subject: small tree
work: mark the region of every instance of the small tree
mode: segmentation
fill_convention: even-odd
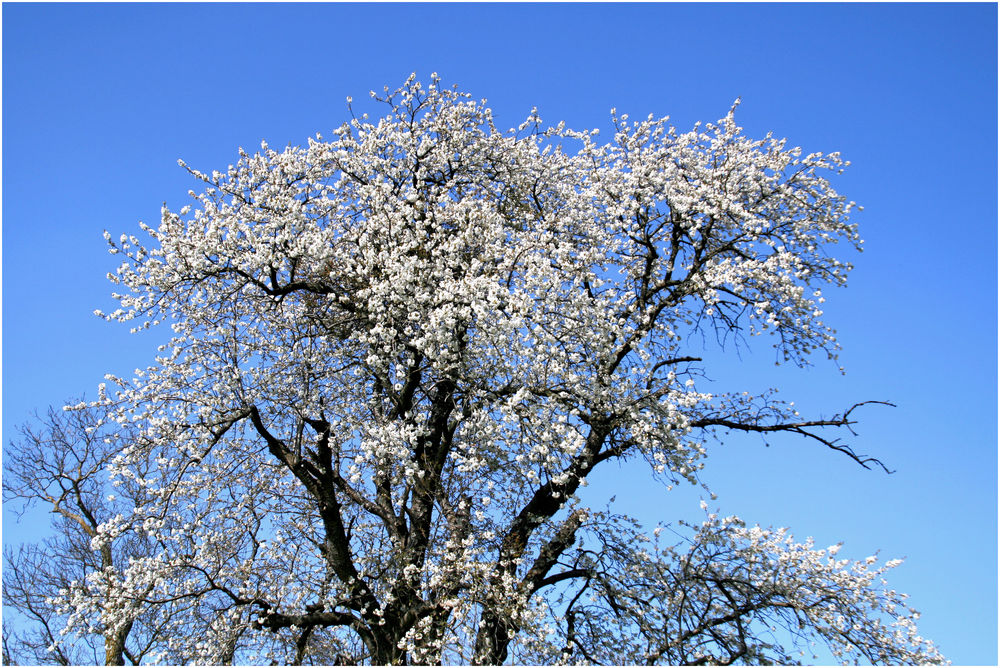
[[[129,564],[139,559],[155,559],[165,545],[129,521],[137,509],[149,504],[147,477],[154,475],[155,461],[131,471],[135,475],[108,480],[111,461],[137,444],[139,432],[131,425],[117,425],[102,406],[80,402],[65,409],[50,409],[19,428],[19,435],[5,447],[3,490],[5,503],[17,504],[20,515],[35,506],[48,507],[53,516],[50,535],[38,543],[25,543],[4,549],[3,604],[18,613],[18,618],[4,626],[4,663],[79,665],[96,664],[112,665],[141,664],[155,650],[156,657],[180,664],[191,662],[192,656],[181,648],[171,648],[170,635],[181,633],[196,636],[220,620],[195,606],[157,600],[151,586],[137,587],[129,577]],[[214,663],[227,664],[233,660],[239,628],[230,630],[234,642],[214,655]],[[64,640],[66,626],[78,630],[70,643]],[[73,607],[60,602],[72,590],[76,598]],[[106,522],[127,528],[111,533],[104,526]],[[250,503],[247,511],[253,514],[255,505]],[[248,525],[243,532],[254,535]]]
[[[721,343],[772,334],[781,360],[804,365],[816,353],[836,358],[836,337],[821,321],[822,287],[843,285],[850,266],[831,255],[836,242],[860,247],[849,203],[825,179],[845,165],[836,154],[803,154],[780,139],[745,139],[731,112],[719,122],[679,134],[664,119],[636,122],[615,114],[613,140],[599,146],[594,133],[543,127],[534,111],[517,130],[498,132],[488,108],[464,94],[411,80],[377,98],[390,109],[377,123],[362,116],[301,148],[245,154],[224,173],[189,171],[206,185],[191,207],[164,212],[150,244],[125,234],[110,247],[127,258],[112,280],[125,286],[112,320],[170,324],[174,333],[154,365],[100,399],[120,422],[143,430],[111,463],[112,474],[145,490],[132,512],[101,523],[95,547],[134,533],[157,547],[130,560],[112,584],[91,573],[64,596],[73,629],[99,618],[112,628],[127,626],[130,606],[155,606],[164,620],[157,659],[202,662],[225,660],[334,663],[783,662],[804,641],[819,640],[844,659],[903,664],[940,661],[935,648],[915,634],[914,613],[880,578],[886,567],[844,561],[777,532],[710,515],[700,526],[678,526],[675,546],[642,534],[628,518],[588,508],[577,494],[591,472],[605,462],[642,458],[663,482],[695,481],[711,435],[730,431],[799,433],[868,467],[881,462],[858,454],[823,431],[853,424],[852,408],[832,418],[807,420],[771,394],[709,393],[697,385],[704,363],[685,342],[706,330]]]
[[[70,645],[58,643],[67,620],[56,599],[79,579],[92,578],[114,581],[126,567],[129,559],[150,554],[155,547],[145,538],[136,534],[102,540],[99,549],[91,549],[102,523],[147,501],[142,486],[123,479],[112,489],[108,481],[108,467],[112,459],[133,440],[133,430],[123,429],[112,423],[109,431],[106,412],[83,404],[74,412],[51,409],[20,429],[19,437],[11,440],[4,452],[3,494],[5,503],[19,504],[21,513],[33,506],[48,507],[52,514],[52,534],[39,543],[4,548],[3,603],[20,613],[23,621],[12,630],[6,625],[4,641],[5,661],[19,660],[29,663],[90,664],[123,665],[126,659],[136,665],[156,640],[155,615],[149,614],[139,597],[124,607],[94,619],[80,641]]]

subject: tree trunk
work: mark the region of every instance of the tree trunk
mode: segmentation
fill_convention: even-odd
[[[132,621],[114,633],[110,633],[105,636],[105,646],[106,652],[105,665],[111,666],[116,665],[121,666],[125,665],[124,658],[125,643],[132,627]]]

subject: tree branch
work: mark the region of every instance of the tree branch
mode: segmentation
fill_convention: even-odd
[[[791,432],[818,441],[829,448],[845,454],[866,469],[871,469],[870,463],[879,466],[887,473],[893,473],[881,460],[856,453],[848,446],[839,444],[839,439],[828,439],[807,429],[811,427],[849,427],[857,422],[850,420],[850,414],[859,407],[870,404],[877,404],[895,407],[891,402],[871,400],[855,404],[842,414],[828,420],[817,420],[770,424],[760,424],[752,422],[742,422],[720,417],[705,418],[690,422],[692,428],[706,428],[718,426],[733,430],[762,433],[773,432]]]

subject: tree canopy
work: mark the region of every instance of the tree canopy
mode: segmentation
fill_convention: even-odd
[[[107,639],[109,662],[132,657],[172,663],[729,663],[792,662],[816,640],[845,661],[925,663],[943,660],[915,628],[916,612],[882,578],[898,562],[850,561],[779,531],[706,512],[703,521],[648,533],[627,516],[587,506],[579,492],[595,467],[619,460],[645,460],[651,477],[664,483],[694,482],[712,441],[732,431],[799,434],[866,467],[885,467],[830,435],[853,424],[855,405],[827,419],[808,419],[771,393],[709,392],[698,382],[706,370],[692,336],[727,344],[769,336],[784,363],[837,357],[836,336],[822,320],[823,288],[844,285],[851,265],[834,256],[837,243],[861,248],[849,202],[827,180],[847,164],[836,154],[807,153],[771,136],[751,141],[735,123],[735,105],[723,119],[681,133],[664,120],[613,114],[614,137],[602,145],[596,132],[544,127],[534,110],[517,129],[499,131],[484,100],[411,77],[401,88],[372,96],[387,109],[377,121],[362,115],[302,147],[244,153],[225,172],[188,171],[203,183],[191,207],[163,211],[160,226],[107,241],[125,260],[114,275],[120,308],[104,317],[147,328],[162,322],[173,330],[153,364],[130,379],[110,377],[98,400],[72,407],[87,417],[117,501],[94,523],[79,523],[97,556],[83,575],[59,587],[52,606],[70,631],[55,649],[79,634]],[[31,482],[4,478],[8,493]]]

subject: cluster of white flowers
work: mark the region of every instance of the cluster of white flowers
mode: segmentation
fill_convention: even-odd
[[[878,566],[875,555],[861,561],[834,558],[841,545],[816,550],[812,540],[796,542],[787,529],[763,529],[758,526],[746,527],[739,519],[708,513],[705,521],[693,528],[693,537],[679,545],[662,548],[644,559],[642,568],[651,573],[671,572],[671,589],[653,584],[645,592],[649,602],[641,608],[642,635],[663,644],[646,647],[645,654],[661,653],[672,663],[725,660],[736,654],[754,662],[781,663],[792,661],[791,650],[806,654],[817,639],[822,642],[836,659],[852,663],[860,661],[881,664],[937,664],[945,661],[932,644],[917,633],[915,621],[920,615],[905,603],[906,596],[886,587],[885,573],[903,562],[897,558]],[[792,646],[776,646],[770,632],[780,627],[790,634]],[[742,610],[741,620],[731,619],[736,610]]]

